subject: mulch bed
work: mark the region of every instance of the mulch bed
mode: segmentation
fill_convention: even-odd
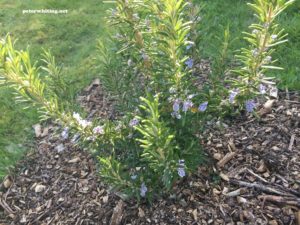
[[[108,187],[102,184],[97,172],[95,160],[88,152],[73,146],[70,141],[63,141],[55,131],[57,127],[47,126],[44,137],[39,137],[36,149],[28,154],[24,160],[20,162],[17,172],[5,179],[0,188],[0,218],[0,224],[105,224],[115,225],[122,224],[140,225],[145,224],[241,224],[296,224],[300,225],[300,102],[298,93],[282,93],[279,98],[260,109],[261,119],[247,115],[243,115],[231,121],[213,121],[207,124],[207,128],[200,138],[209,162],[199,167],[197,171],[181,181],[174,189],[171,195],[159,200],[154,201],[152,205],[143,204],[139,205],[134,201],[125,202],[115,194],[110,192]],[[81,103],[90,113],[90,117],[102,116],[109,118],[114,117],[113,103],[107,100],[97,80],[87,88],[80,98]]]

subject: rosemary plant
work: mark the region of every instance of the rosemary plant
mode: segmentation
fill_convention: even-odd
[[[249,27],[252,32],[244,32],[245,36],[244,38],[249,44],[248,48],[243,48],[237,58],[241,65],[239,68],[232,70],[236,76],[232,81],[232,87],[233,89],[230,94],[229,100],[232,104],[235,100],[241,106],[245,104],[246,110],[251,113],[254,110],[255,106],[254,98],[261,94],[265,94],[268,89],[272,89],[273,82],[273,78],[266,75],[269,70],[280,70],[284,69],[273,65],[278,60],[272,59],[272,54],[275,50],[275,47],[286,42],[287,40],[283,29],[280,29],[278,24],[275,23],[275,19],[290,5],[295,1],[293,0],[286,1],[282,0],[255,0],[254,3],[247,3],[254,10],[258,23],[251,24]]]
[[[194,83],[194,65],[197,59],[195,45],[199,40],[198,24],[200,20],[199,9],[193,5],[191,1],[177,0],[115,0],[115,9],[110,10],[109,23],[114,27],[113,48],[109,49],[105,42],[99,42],[98,47],[101,66],[103,71],[101,78],[103,85],[119,103],[122,117],[115,121],[102,120],[98,121],[90,121],[82,118],[80,114],[68,110],[62,102],[60,91],[66,91],[65,83],[60,76],[60,68],[56,66],[55,59],[49,52],[45,52],[43,61],[47,65],[41,68],[31,63],[28,51],[16,51],[9,35],[0,42],[0,81],[2,85],[8,85],[17,92],[18,101],[32,103],[42,112],[43,118],[53,118],[64,127],[61,138],[68,138],[70,132],[80,135],[79,143],[83,143],[91,150],[99,153],[100,174],[104,180],[127,197],[134,196],[138,199],[144,198],[151,199],[161,193],[170,191],[177,180],[182,178],[198,166],[201,160],[201,148],[198,135],[207,117],[219,116],[220,110],[215,110],[224,104],[224,98],[218,77],[201,91]],[[228,103],[245,104],[247,112],[252,112],[255,107],[254,97],[265,92],[268,85],[274,85],[266,74],[269,69],[281,69],[273,65],[276,61],[272,59],[274,47],[285,42],[286,35],[274,21],[279,14],[294,1],[280,0],[255,0],[255,3],[249,5],[255,12],[259,22],[250,26],[251,32],[244,35],[249,45],[237,57],[241,66],[232,71],[234,75],[230,80],[231,90]],[[229,31],[225,30],[224,43],[216,69],[216,73],[224,73],[229,39]],[[45,80],[51,86],[58,86],[57,90],[48,92]],[[42,80],[39,72],[42,68],[49,79]]]

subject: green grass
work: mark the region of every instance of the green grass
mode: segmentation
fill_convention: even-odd
[[[240,0],[195,0],[204,6],[202,12],[202,28],[201,32],[202,38],[201,46],[200,46],[203,57],[217,57],[216,53],[221,44],[217,37],[222,38],[226,26],[229,25],[232,42],[230,47],[229,56],[232,57],[239,48],[245,46],[241,32],[244,31],[248,31],[248,27],[254,20],[253,12],[249,8],[246,3],[252,1]],[[296,0],[294,4],[283,13],[277,21],[280,25],[289,34],[288,38],[289,42],[280,46],[273,57],[279,59],[278,65],[286,69],[282,71],[274,71],[269,75],[278,77],[281,81],[279,85],[282,87],[287,87],[294,90],[300,90],[300,65],[299,61],[300,57],[300,0]]]
[[[16,44],[17,49],[25,49],[28,45],[33,61],[39,59],[42,52],[42,48],[51,50],[58,63],[63,65],[63,76],[72,84],[68,86],[71,90],[70,95],[74,97],[79,90],[90,82],[99,72],[95,67],[93,59],[95,56],[97,38],[105,34],[106,29],[104,20],[105,12],[109,5],[103,3],[99,0],[87,0],[83,1],[71,0],[46,0],[42,1],[22,0],[0,0],[0,36],[3,37],[9,32],[13,38],[18,40]],[[33,132],[32,125],[38,122],[38,113],[34,110],[23,110],[23,105],[15,105],[13,93],[6,88],[0,88],[0,178],[6,174],[9,167],[13,166],[17,159],[21,158],[23,154],[28,148],[29,144],[33,139]],[[28,9],[68,9],[68,14],[23,14],[22,11]]]

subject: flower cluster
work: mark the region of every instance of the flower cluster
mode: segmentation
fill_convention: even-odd
[[[175,99],[175,100],[172,107],[173,109],[173,113],[172,111],[171,115],[173,118],[181,119],[180,108],[181,100],[179,99]]]
[[[194,68],[193,67],[194,61],[192,58],[189,58],[185,63],[186,66],[190,69]]]
[[[192,98],[196,95],[192,94],[190,96],[189,94],[185,100],[181,100],[180,98],[175,99],[172,106],[173,111],[171,114],[172,117],[174,118],[181,119],[181,116],[180,111],[186,113],[191,109],[193,109],[194,103],[193,104]],[[198,110],[199,112],[203,112],[206,111],[208,104],[208,102],[204,102],[199,105]],[[195,112],[193,110],[191,111]]]
[[[262,83],[261,82],[258,86],[258,93],[262,95],[266,95],[269,90],[269,96],[276,98],[277,98],[277,88],[271,85],[269,85],[267,86]],[[257,105],[253,99],[249,99],[243,102],[243,103],[245,106],[246,111],[250,113],[251,112],[253,112]],[[230,91],[228,101],[232,104],[235,102],[236,98],[236,96],[240,94],[242,95],[239,90],[240,89],[235,89]]]
[[[81,115],[80,117],[79,113],[74,112],[73,114],[73,118],[76,120],[80,127],[81,126],[84,130],[87,126],[88,127],[92,125],[92,122],[86,120],[81,118]]]
[[[134,127],[138,125],[139,123],[139,119],[135,118],[133,119],[129,122],[129,126],[132,127]]]
[[[104,134],[104,127],[102,126],[97,126],[93,128],[93,133],[96,135],[100,135]]]

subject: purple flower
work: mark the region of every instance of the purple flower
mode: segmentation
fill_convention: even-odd
[[[252,55],[255,57],[257,57],[259,53],[258,49],[254,49],[253,51],[252,49]]]
[[[192,101],[188,100],[187,100],[183,102],[183,106],[182,110],[183,112],[187,112],[189,109],[189,107],[190,109],[193,105]]]
[[[172,94],[176,93],[176,88],[175,87],[171,87],[169,90],[169,93]]]
[[[61,136],[64,140],[68,139],[69,135],[69,128],[68,127],[64,128],[64,129],[61,134]]]
[[[192,94],[188,95],[187,99],[191,99],[196,96],[195,94]]]
[[[74,112],[73,114],[73,118],[77,121],[78,121],[82,120],[81,115],[80,117],[79,113]]]
[[[171,115],[173,118],[181,119],[181,114],[177,112],[172,112]]]
[[[133,180],[135,180],[137,177],[137,175],[132,175],[131,178]]]
[[[177,169],[178,174],[180,177],[184,177],[186,175],[184,167],[185,167],[185,161],[183,160],[179,160],[178,163],[179,163],[179,167]]]
[[[138,125],[139,124],[139,120],[136,118],[132,119],[129,123],[130,128],[131,127],[134,127]]]
[[[247,100],[245,104],[246,108],[246,111],[250,113],[251,112],[253,112],[255,107],[256,107],[256,105],[254,101],[255,100]]]
[[[237,88],[236,90],[232,90],[230,93],[229,98],[229,102],[232,103],[234,102],[235,98],[238,94],[239,92]]]
[[[189,58],[191,59],[188,59],[185,63],[190,70],[193,66],[193,59]]]
[[[145,61],[148,60],[149,60],[149,56],[147,54],[143,53],[142,52],[142,57]]]
[[[194,45],[190,44],[186,46],[186,50],[188,50],[192,48],[193,46]]]
[[[104,131],[103,126],[98,126],[94,128],[93,131],[94,134],[104,134]]]
[[[181,178],[185,176],[186,175],[185,170],[184,168],[177,168],[178,174]]]
[[[142,183],[140,190],[140,195],[143,197],[145,197],[146,193],[148,190],[148,189],[145,184],[146,183]]]
[[[271,56],[267,56],[264,60],[265,63],[268,64],[272,62],[272,57]]]
[[[266,86],[262,84],[259,85],[259,90],[260,94],[265,94],[266,92]]]
[[[173,104],[173,110],[174,112],[178,112],[180,109],[180,100],[178,99],[176,99]]]
[[[82,121],[78,121],[79,125],[84,128],[85,128],[92,125],[92,122],[85,120],[80,120]]]
[[[198,110],[202,112],[206,111],[208,104],[208,102],[205,102],[201,104],[200,105],[198,108]]]
[[[79,114],[74,112],[73,115],[73,117],[81,127],[85,128],[92,125],[92,123],[86,120],[82,119],[80,115]]]
[[[274,34],[270,36],[272,37],[271,38],[273,41],[277,39],[278,35]]]

